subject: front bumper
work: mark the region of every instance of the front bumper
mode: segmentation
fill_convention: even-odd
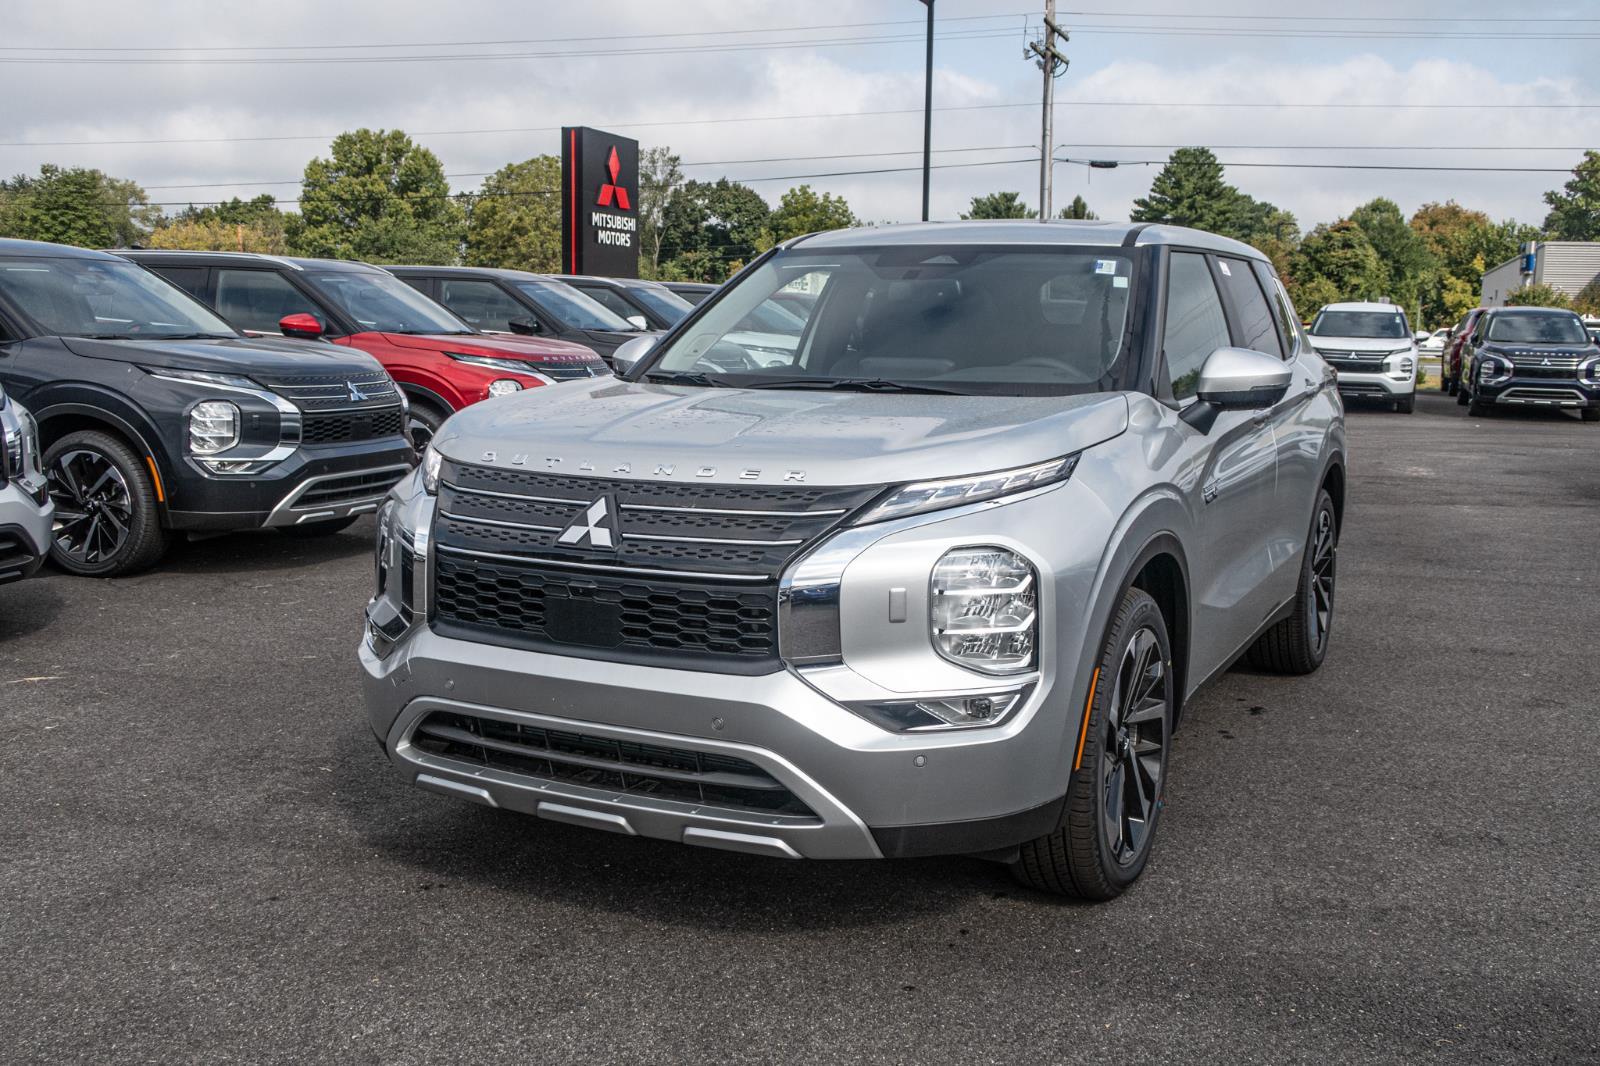
[[[14,483],[0,485],[0,585],[32,576],[40,567],[47,553],[51,537],[53,508],[49,502],[40,503]]]
[[[1562,408],[1569,409],[1600,408],[1600,387],[1583,381],[1575,376],[1568,378],[1536,377],[1514,374],[1509,379],[1494,385],[1476,383],[1472,386],[1474,397],[1481,402],[1514,406]]]
[[[167,486],[169,527],[187,530],[227,530],[287,526],[337,519],[376,511],[391,487],[411,469],[415,457],[412,448],[400,437],[329,447],[306,446],[263,475],[239,478],[211,476],[187,465]]]
[[[1337,374],[1337,388],[1341,395],[1346,397],[1384,399],[1402,399],[1415,393],[1416,381],[1415,374],[1399,377],[1384,373],[1365,373],[1339,370]]]

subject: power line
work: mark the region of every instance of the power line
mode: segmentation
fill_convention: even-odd
[[[221,52],[290,50],[295,51],[359,50],[402,48],[513,46],[614,39],[616,34],[602,34],[543,38],[413,42],[270,45],[175,45],[153,46],[0,46],[0,52],[174,52],[178,51]],[[904,25],[921,25],[921,18],[862,22],[734,29],[627,34],[633,40],[671,39],[690,37],[714,37],[747,34],[791,33]],[[967,22],[1028,17],[1028,12],[992,14],[941,18],[942,23]]]
[[[1410,39],[1451,40],[1540,41],[1584,41],[1600,39],[1600,33],[1585,31],[1563,31],[1528,32],[1477,30],[1414,30],[1298,29],[1263,27],[1167,27],[1113,24],[1093,24],[1073,23],[1072,32],[1105,35],[1305,39],[1405,40]]]
[[[1365,145],[1333,144],[1329,145],[1207,144],[1189,142],[1184,144],[1130,143],[1085,143],[1059,144],[1056,148],[1080,148],[1147,149],[1201,147],[1210,150],[1279,150],[1290,151],[1313,150],[1346,151],[1563,151],[1567,152],[1595,150],[1593,145]]]
[[[1259,15],[1228,13],[1202,13],[1103,11],[1069,11],[1062,14],[1078,17],[1112,17],[1178,19],[1261,20],[1296,22],[1427,22],[1450,23],[1470,22],[1483,23],[1600,23],[1600,17],[1499,17],[1477,16],[1369,16]]]
[[[1223,167],[1256,168],[1358,170],[1395,171],[1424,171],[1478,173],[1542,173],[1571,174],[1571,167],[1487,167],[1444,165],[1411,165],[1387,164],[1269,162],[1217,161]],[[1113,160],[1057,158],[1056,162],[1103,168],[1109,163],[1118,166],[1167,165],[1167,159]]]

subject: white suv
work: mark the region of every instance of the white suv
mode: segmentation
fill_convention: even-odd
[[[1403,310],[1394,304],[1371,302],[1349,302],[1324,305],[1309,329],[1314,348],[1338,374],[1338,389],[1343,397],[1365,397],[1391,402],[1397,412],[1410,413],[1414,410],[1419,355],[1416,340]]]

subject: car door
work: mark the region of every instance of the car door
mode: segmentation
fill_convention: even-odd
[[[1275,505],[1277,452],[1270,411],[1228,410],[1219,412],[1211,429],[1197,439],[1198,497],[1193,497],[1198,541],[1189,557],[1194,613],[1193,646],[1198,676],[1203,676],[1238,652],[1277,606],[1272,595],[1271,527]],[[1234,345],[1246,338],[1240,326],[1230,321],[1218,283],[1225,276],[1204,253],[1174,250],[1169,257],[1163,349],[1173,396],[1181,405],[1194,402],[1201,366],[1216,348]]]

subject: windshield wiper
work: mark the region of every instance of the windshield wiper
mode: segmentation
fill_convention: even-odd
[[[894,392],[957,395],[963,395],[962,391],[929,384],[896,381],[882,378],[838,378],[783,377],[770,379],[765,378],[739,383],[742,388],[806,389],[875,392]]]
[[[654,371],[644,374],[644,380],[658,383],[707,387],[730,387],[728,382],[713,378],[705,373],[691,372],[667,372]]]

